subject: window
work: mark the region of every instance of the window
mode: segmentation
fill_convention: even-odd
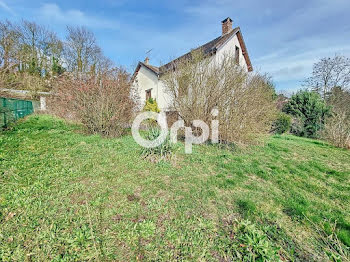
[[[236,64],[238,64],[239,66],[240,56],[240,48],[236,46],[235,51],[235,60]]]
[[[151,89],[147,90],[146,91],[146,101],[150,99],[152,97],[151,94]]]

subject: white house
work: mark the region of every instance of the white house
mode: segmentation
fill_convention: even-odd
[[[190,53],[190,52],[162,66],[158,67],[149,64],[149,58],[146,58],[144,62],[139,62],[132,77],[133,84],[137,91],[140,99],[141,107],[145,104],[146,100],[150,98],[156,99],[159,107],[163,112],[171,111],[171,100],[165,89],[161,76],[171,68],[173,68],[174,63],[182,59],[186,59]],[[215,56],[215,61],[219,61],[227,54],[234,56],[238,64],[248,72],[253,70],[246,46],[243,39],[241,31],[239,27],[233,28],[232,27],[233,22],[231,18],[227,18],[222,21],[222,35],[211,41],[199,47],[204,53],[204,55]]]

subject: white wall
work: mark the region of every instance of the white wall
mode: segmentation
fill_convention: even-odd
[[[159,108],[163,111],[167,111],[171,110],[172,105],[172,101],[171,97],[167,91],[165,86],[164,82],[160,80],[158,84],[159,91],[158,93],[157,102],[159,106]]]
[[[138,91],[138,93],[140,101],[139,109],[141,109],[144,107],[146,100],[146,90],[152,89],[151,90],[152,99],[153,98],[158,98],[156,97],[158,90],[158,77],[155,73],[141,65],[141,67],[138,73],[134,82],[134,86]]]
[[[239,46],[240,52],[239,58],[240,56],[239,65],[242,67],[248,72],[248,68],[247,64],[243,55],[242,48],[240,45],[237,35],[234,35],[228,42],[217,51],[216,56],[216,62],[221,62],[225,55],[230,55],[234,57],[235,55],[235,49],[236,45],[238,48]]]
[[[151,89],[151,94],[152,98],[156,99],[159,108],[163,111],[167,111],[170,107],[171,103],[171,99],[166,90],[164,83],[158,79],[158,77],[155,73],[141,65],[141,67],[137,75],[134,83],[134,87],[137,88],[140,101],[139,109],[142,109],[145,104],[146,100],[146,90]]]

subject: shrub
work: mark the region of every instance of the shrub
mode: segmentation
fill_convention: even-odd
[[[147,101],[146,99],[146,103],[143,109],[143,111],[148,111],[158,113],[160,112],[160,110],[157,103],[155,99],[151,98],[150,97]],[[150,119],[146,120],[146,123],[151,126],[155,126],[157,125],[157,121],[153,119]]]
[[[233,255],[233,261],[239,260],[240,261],[280,261],[279,250],[268,238],[267,235],[254,224],[249,221],[243,221],[238,222],[234,225],[232,234],[233,236],[233,246],[231,247],[231,251]]]
[[[193,120],[201,120],[209,124],[213,120],[219,120],[219,141],[227,143],[249,143],[254,141],[257,134],[267,134],[271,129],[271,125],[275,116],[276,108],[273,102],[274,98],[274,90],[269,82],[267,77],[256,74],[249,74],[241,67],[237,65],[233,56],[224,56],[220,62],[209,57],[205,57],[201,51],[194,51],[183,61],[177,62],[173,66],[177,70],[169,70],[162,78],[165,84],[165,87],[171,99],[174,111],[178,112],[180,118],[184,120],[186,126],[191,126]],[[211,113],[213,109],[218,109],[219,114],[216,118]]]
[[[350,121],[349,117],[345,113],[338,109],[336,109],[332,112],[332,116],[326,121],[325,128],[324,132],[322,134],[323,138],[331,143],[336,146],[350,149]]]
[[[292,120],[291,116],[290,116],[282,112],[278,114],[278,116],[273,125],[273,129],[272,131],[276,134],[282,134],[290,131],[291,127]]]
[[[22,72],[18,71],[14,72],[9,72],[5,70],[1,69],[0,70],[0,86],[11,89],[25,90],[30,91],[34,96],[36,92],[45,91],[49,91],[51,88],[51,79],[46,79],[34,74],[34,75],[27,72]]]
[[[97,133],[106,136],[119,136],[125,133],[125,128],[129,126],[135,105],[136,100],[129,94],[133,94],[129,80],[129,75],[125,70],[117,68],[104,74],[97,78],[93,76],[77,77],[65,74],[59,77],[59,80],[55,83],[53,91],[54,97],[49,103],[49,107],[56,114],[62,117],[76,120],[85,125],[89,133]]]
[[[294,119],[292,126],[291,132],[299,136],[305,137],[314,138],[318,137],[319,133],[323,128],[326,117],[329,116],[330,111],[330,107],[323,101],[319,94],[312,92],[304,90],[305,91],[300,91],[291,97],[291,99],[285,104],[283,108],[283,112],[292,115]]]
[[[323,138],[325,139],[337,147],[350,148],[350,92],[343,90],[340,88],[335,88],[332,92],[328,102],[332,107],[332,113],[331,117],[326,120],[325,128],[322,134]]]
[[[145,107],[144,105],[143,111],[149,111],[159,113],[160,111],[160,110],[157,103],[155,99],[151,98],[149,98],[146,102]]]
[[[9,124],[13,123],[15,120],[13,113],[9,108],[3,107],[1,104],[0,107],[0,130],[3,129],[7,128]]]
[[[147,158],[151,158],[151,160],[159,160],[168,158],[171,156],[173,149],[173,145],[170,140],[170,136],[168,135],[165,140],[162,144],[156,147],[152,148],[143,148],[142,153],[143,156]],[[150,127],[146,133],[145,138],[150,141],[152,141],[158,138],[161,133],[160,129],[156,127]]]
[[[295,135],[302,136],[304,135],[300,135],[304,133],[304,120],[302,118],[298,118],[294,117],[293,119],[292,117],[292,122],[290,132]]]

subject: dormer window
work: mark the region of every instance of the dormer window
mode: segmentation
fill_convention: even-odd
[[[240,62],[240,49],[237,45],[235,48],[235,61],[238,66]]]

